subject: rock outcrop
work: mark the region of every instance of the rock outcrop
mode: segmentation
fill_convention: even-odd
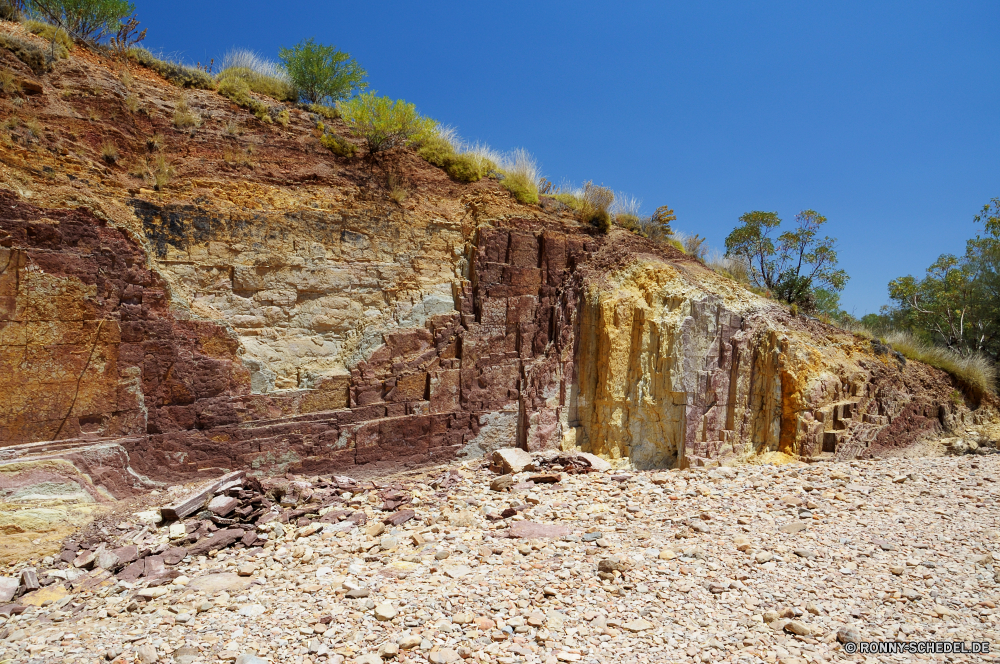
[[[240,468],[263,471],[319,472],[357,465],[414,464],[480,454],[513,444],[531,451],[572,447],[644,468],[709,463],[779,451],[804,458],[861,456],[994,415],[991,397],[978,403],[942,372],[879,353],[867,340],[790,313],[683,255],[620,230],[601,237],[551,199],[539,207],[519,205],[492,179],[461,186],[408,150],[394,156],[390,167],[335,157],[318,144],[316,115],[289,107],[289,125],[263,124],[212,91],[175,89],[150,71],[130,64],[130,88],[96,55],[77,50],[41,78],[42,92],[17,106],[0,98],[5,115],[30,115],[45,131],[8,130],[0,155],[0,459],[74,458],[98,484],[119,495],[163,481]],[[170,119],[181,97],[204,122],[196,129],[176,129]],[[161,178],[158,191],[146,188],[140,166],[158,160]],[[127,157],[112,165],[98,155],[109,140]],[[123,101],[130,92],[141,99],[143,111],[130,112]],[[24,66],[0,49],[6,67]]]

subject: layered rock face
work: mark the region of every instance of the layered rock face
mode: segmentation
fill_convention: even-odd
[[[643,468],[708,463],[778,451],[797,456],[850,458],[908,444],[929,433],[994,415],[991,399],[975,403],[943,372],[878,353],[867,340],[789,313],[670,248],[660,248],[621,229],[600,237],[550,199],[543,207],[519,205],[492,179],[461,186],[407,150],[395,156],[390,174],[407,197],[391,196],[379,166],[335,157],[319,145],[316,115],[290,108],[288,126],[262,124],[212,91],[184,91],[185,100],[205,121],[197,130],[179,130],[170,121],[181,94],[150,72],[134,66],[129,91],[94,54],[76,52],[38,82],[44,93],[25,103],[47,129],[39,134],[10,133],[0,150],[0,459],[68,458],[115,494],[139,489],[151,483],[241,467],[267,472],[317,472],[359,465],[424,463],[516,445],[533,450],[576,447]],[[98,149],[110,136],[130,158],[148,164],[154,149],[169,158],[174,179],[153,192],[127,167],[102,163]],[[123,99],[132,90],[143,99],[144,113],[126,111]],[[254,154],[253,169],[234,165],[231,153]],[[163,133],[163,147],[150,147],[148,136]],[[4,112],[20,112],[5,98]]]
[[[613,458],[625,457],[641,468],[669,467],[729,459],[745,460],[769,451],[807,458],[855,458],[910,444],[920,436],[993,417],[992,407],[973,414],[947,374],[881,350],[867,341],[806,318],[793,318],[777,307],[764,305],[701,269],[682,269],[663,261],[640,261],[606,277],[601,286],[589,288],[582,308],[579,409],[586,436],[584,448]]]

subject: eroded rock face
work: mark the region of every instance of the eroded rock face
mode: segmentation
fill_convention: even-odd
[[[659,248],[621,229],[600,237],[550,199],[541,206],[521,206],[493,179],[459,185],[408,150],[400,150],[384,173],[365,160],[337,158],[319,144],[318,116],[288,107],[288,123],[264,124],[211,90],[185,90],[184,99],[205,122],[194,131],[172,125],[179,92],[151,71],[132,66],[129,90],[98,56],[79,49],[40,78],[41,92],[30,100],[31,114],[45,130],[11,129],[0,151],[0,461],[66,459],[117,496],[165,481],[245,467],[257,471],[327,471],[360,464],[422,463],[516,446],[532,451],[575,447],[644,467],[700,464],[776,451],[799,456],[863,457],[996,412],[962,397],[947,374],[913,363],[904,364],[849,334],[788,313],[670,248]],[[133,166],[151,163],[155,151],[173,175],[154,192]],[[101,159],[101,145],[112,138],[124,158],[115,165]],[[124,107],[128,92],[142,99],[142,113]],[[0,97],[0,113],[21,114],[8,97]],[[390,195],[387,176],[406,191],[406,199]],[[343,122],[323,120],[327,129],[349,136]]]
[[[712,279],[656,260],[636,262],[587,291],[581,322],[579,410],[584,427],[583,448],[612,458],[627,457],[639,468],[683,466],[776,452],[807,458],[854,458],[905,445],[924,435],[991,416],[990,407],[977,415],[954,403],[955,386],[946,374],[917,363],[905,363],[887,354],[875,355],[867,342],[809,319],[791,318],[776,306],[767,306],[725,288],[713,288]]]
[[[152,264],[136,242],[87,213],[38,209],[4,193],[0,206],[6,268],[0,280],[3,323],[0,357],[6,363],[2,439],[6,445],[48,440],[119,441],[137,471],[156,477],[183,476],[235,467],[316,472],[360,464],[420,463],[517,445],[529,450],[577,447],[646,468],[694,464],[773,451],[807,457],[829,454],[848,458],[952,425],[968,413],[948,400],[955,387],[942,373],[874,354],[851,336],[786,314],[698,267],[640,254],[607,271],[589,264],[611,246],[576,230],[518,218],[451,232],[431,278],[412,292],[422,311],[365,313],[353,305],[377,306],[370,294],[400,284],[402,270],[343,256],[335,260],[313,245],[314,263],[259,250],[270,241],[269,225],[216,227],[177,215],[173,236],[154,224],[144,225],[151,246],[166,246]],[[288,295],[273,328],[265,327],[259,294],[280,281]],[[271,372],[279,383],[295,371],[299,382],[310,366],[309,390],[254,389],[254,377]],[[191,310],[216,321],[183,320],[184,309],[167,299],[168,282],[185,291]],[[340,310],[352,335],[316,327],[315,319]],[[236,239],[256,248],[258,267],[240,265]],[[438,280],[457,274],[447,284],[451,295],[426,306]],[[329,274],[375,275],[367,286],[352,277],[339,284]],[[188,246],[183,262],[173,245]]]

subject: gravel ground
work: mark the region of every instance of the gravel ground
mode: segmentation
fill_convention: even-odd
[[[122,582],[98,570],[76,580],[69,591],[55,584],[19,600],[28,610],[0,622],[0,662],[236,662],[240,664],[341,662],[658,662],[993,661],[994,655],[847,655],[857,641],[989,641],[998,652],[998,586],[991,554],[998,546],[996,497],[1000,457],[994,455],[645,472],[621,471],[558,476],[560,482],[528,484],[531,473],[519,473],[502,492],[490,489],[497,476],[478,462],[452,466],[453,486],[430,486],[442,472],[393,476],[411,493],[417,517],[399,526],[383,525],[374,490],[346,497],[369,516],[367,524],[264,525],[266,546],[188,558],[175,567],[183,576],[154,589]],[[156,532],[166,542],[167,526]]]

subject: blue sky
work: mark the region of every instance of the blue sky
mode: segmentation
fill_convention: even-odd
[[[976,229],[971,218],[1000,188],[1000,2],[585,2],[302,2],[135,0],[150,48],[189,62],[218,60],[232,47],[250,48],[275,59],[279,48],[311,36],[351,53],[367,69],[372,89],[416,103],[424,113],[500,150],[527,147],[551,181],[598,182],[641,198],[647,212],[664,203],[677,211],[677,229],[703,235],[718,248],[744,211],[775,210],[789,223],[800,209],[812,208],[829,217],[828,233],[838,238],[841,263],[851,276],[841,304],[859,317],[887,302],[886,282],[905,273],[920,274],[942,252],[960,253]]]

